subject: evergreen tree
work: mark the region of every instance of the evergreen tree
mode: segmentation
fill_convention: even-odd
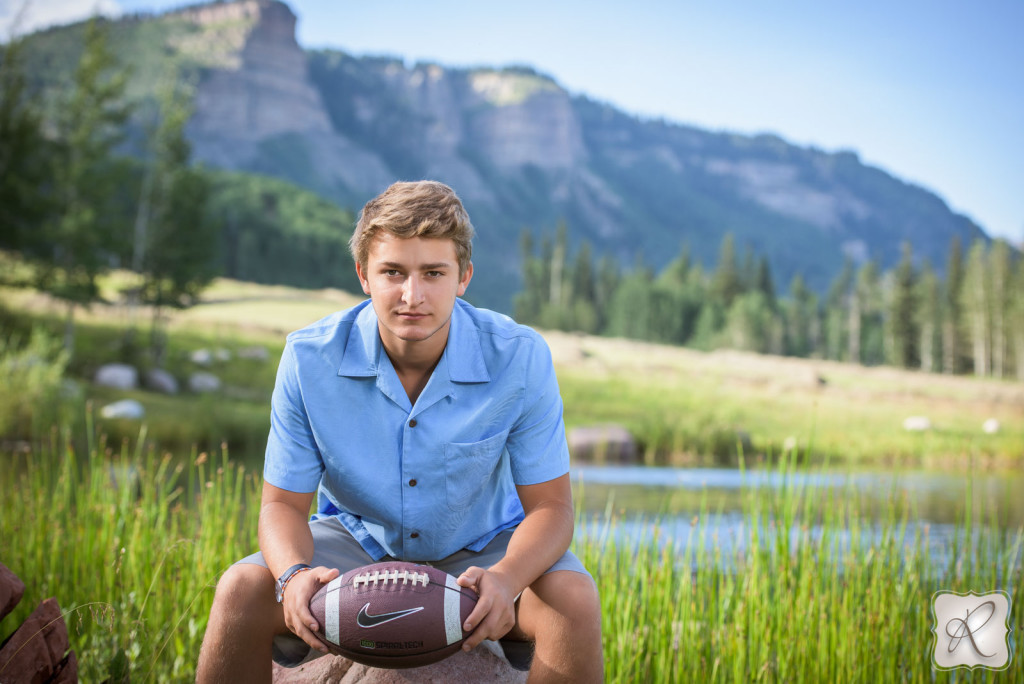
[[[961,337],[962,323],[961,305],[963,277],[963,260],[962,249],[959,237],[954,235],[951,242],[947,263],[945,284],[943,290],[942,338],[942,369],[944,373],[951,374],[960,372],[962,365],[960,361],[962,346],[960,341]]]
[[[47,249],[37,226],[44,221],[49,208],[47,194],[48,174],[47,164],[48,144],[43,135],[39,101],[37,96],[29,91],[24,74],[21,57],[22,42],[13,39],[0,53],[0,180],[0,247],[22,251],[28,255],[39,255]]]
[[[723,309],[727,309],[731,304],[734,298],[740,294],[743,288],[737,264],[734,238],[731,232],[724,236],[721,244],[718,265],[712,277],[711,294]]]
[[[520,249],[522,269],[523,290],[516,295],[514,302],[516,319],[526,324],[535,324],[539,319],[544,287],[543,282],[542,266],[539,259],[534,255],[534,246],[532,233],[528,229],[524,228],[520,236]]]
[[[906,368],[915,367],[918,363],[917,346],[919,342],[916,311],[917,307],[917,275],[913,264],[910,243],[903,243],[901,260],[893,273],[890,292],[887,320],[887,327],[889,332],[891,361],[896,366]]]
[[[118,176],[113,153],[122,136],[123,126],[131,110],[124,97],[126,73],[117,66],[114,56],[108,47],[104,27],[94,18],[87,27],[84,50],[69,95],[59,103],[55,125],[57,138],[52,171],[53,183],[54,217],[44,224],[43,232],[48,251],[39,255],[38,286],[68,303],[64,345],[73,350],[73,320],[76,306],[93,301],[98,295],[96,277],[107,269],[123,238],[122,218],[111,205]]]
[[[618,264],[614,258],[606,254],[601,259],[598,265],[595,286],[595,306],[598,320],[597,329],[603,332],[608,332],[612,303],[614,296],[617,291],[622,278]]]
[[[790,300],[784,304],[784,316],[786,323],[786,353],[793,356],[808,357],[815,355],[818,350],[817,346],[820,327],[817,322],[817,298],[806,285],[801,275],[797,273],[791,282],[790,291]]]
[[[609,335],[642,340],[652,340],[653,329],[652,292],[653,276],[650,269],[643,263],[642,255],[639,255],[634,269],[623,277],[612,296],[607,329]]]
[[[587,333],[597,332],[599,323],[596,305],[595,284],[592,250],[588,242],[583,240],[574,259],[568,278],[570,285],[567,300],[568,312],[568,329]]]
[[[990,314],[991,292],[990,279],[987,270],[988,265],[987,252],[983,239],[976,239],[969,250],[966,262],[961,298],[965,321],[971,344],[974,373],[981,376],[987,376],[991,370],[991,331]]]
[[[825,358],[839,360],[843,359],[849,348],[848,333],[850,300],[854,281],[854,269],[852,261],[847,258],[844,262],[843,268],[830,286],[825,302]]]
[[[737,297],[728,311],[726,318],[726,332],[731,348],[762,353],[769,351],[773,321],[773,314],[763,293],[757,290],[753,290]]]
[[[1024,258],[1017,257],[1012,263],[1009,291],[1008,312],[1008,325],[1010,332],[1011,341],[1010,345],[1012,350],[1017,380],[1024,380]]]
[[[774,311],[776,307],[776,296],[774,282],[768,258],[763,256],[758,260],[757,271],[754,281],[753,288],[762,294],[769,308]]]
[[[858,272],[851,312],[850,338],[851,344],[850,360],[867,365],[876,365],[884,362],[884,344],[881,284],[877,263],[872,260],[865,263]]]
[[[151,349],[156,365],[161,365],[165,339],[161,327],[161,312],[165,307],[182,308],[192,305],[215,274],[219,237],[217,227],[205,219],[205,206],[209,192],[205,177],[198,171],[189,167],[191,147],[185,136],[185,126],[191,114],[190,97],[175,78],[168,80],[161,96],[161,122],[154,135],[152,155],[148,169],[149,181],[142,184],[148,195],[141,198],[138,226],[143,228],[136,233],[134,266],[143,276],[142,299],[154,307],[151,340]]]
[[[940,370],[941,331],[942,321],[941,285],[937,276],[930,263],[926,261],[922,266],[918,284],[918,309],[916,313],[918,331],[920,336],[919,347],[921,369],[930,372]]]
[[[1004,239],[998,239],[992,244],[989,254],[989,265],[988,270],[991,280],[991,334],[992,374],[996,377],[1006,377],[1008,360],[1008,328],[1007,319],[1009,315],[1011,267],[1012,254],[1009,244]]]

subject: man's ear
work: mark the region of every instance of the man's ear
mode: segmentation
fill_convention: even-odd
[[[362,288],[365,294],[369,296],[370,292],[369,283],[364,272],[361,264],[357,262],[355,265],[356,271]]]
[[[473,266],[472,262],[469,262],[465,272],[460,279],[459,287],[457,292],[457,296],[462,296],[465,292],[472,278],[473,272]]]

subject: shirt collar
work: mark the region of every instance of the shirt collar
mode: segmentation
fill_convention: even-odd
[[[471,316],[467,311],[469,305],[457,298],[452,315],[445,355],[449,378],[453,382],[473,383],[490,381],[490,376],[486,366],[477,329]],[[379,374],[378,360],[382,351],[377,317],[371,303],[367,300],[357,315],[354,324],[350,330],[344,355],[338,372],[338,376],[371,377]]]

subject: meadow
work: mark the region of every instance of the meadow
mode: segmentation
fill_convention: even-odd
[[[564,400],[567,428],[612,423],[624,426],[635,437],[643,463],[654,465],[737,464],[740,446],[750,459],[787,450],[813,463],[848,463],[855,466],[914,466],[950,469],[974,465],[995,470],[1018,467],[1024,455],[1024,383],[728,351],[705,352],[628,340],[543,331],[552,351]],[[210,369],[224,379],[225,390],[215,397],[157,395],[151,392],[120,393],[85,385],[85,397],[100,403],[128,396],[146,406],[148,435],[165,450],[212,449],[227,440],[235,456],[256,463],[261,457],[267,426],[267,407],[279,355],[287,332],[360,300],[339,290],[314,291],[220,280],[204,293],[202,304],[181,312],[168,312],[169,346],[164,366],[181,379],[199,368],[188,360],[192,350],[222,348],[232,352],[257,344],[267,350],[266,362],[235,357]],[[74,377],[89,379],[101,363],[138,361],[144,367],[147,312],[136,314],[137,334],[128,336],[133,321],[124,305],[96,305],[78,315],[79,343],[68,368]],[[33,326],[43,326],[59,337],[62,309],[41,295],[25,290],[0,291],[22,336]],[[100,426],[115,441],[136,436],[138,424],[109,422]],[[911,415],[929,418],[932,428],[921,433],[904,430],[903,420]],[[116,302],[117,277],[105,282],[107,300]],[[985,434],[981,425],[992,418],[1001,424],[997,434]]]
[[[266,347],[265,363],[236,356],[213,369],[225,379],[225,391],[212,397],[158,395],[140,390],[123,394],[84,383],[100,364],[143,355],[137,340],[126,345],[124,307],[98,306],[79,317],[77,354],[67,362],[68,375],[80,381],[77,398],[55,427],[0,446],[0,518],[1,560],[26,582],[25,600],[0,626],[0,639],[43,598],[54,595],[62,603],[83,681],[191,681],[217,577],[231,562],[254,549],[260,484],[259,443],[265,437],[267,401],[284,333],[355,300],[343,293],[298,291],[218,281],[200,306],[170,318],[169,369],[186,374],[194,349]],[[912,503],[894,490],[882,515],[867,515],[861,493],[852,485],[822,498],[796,484],[768,491],[750,489],[743,494],[743,522],[727,545],[705,523],[717,504],[703,500],[688,539],[667,536],[653,513],[642,535],[613,502],[602,508],[578,491],[579,530],[573,546],[597,578],[602,595],[607,679],[611,682],[742,681],[1019,681],[1022,677],[1022,530],[1008,525],[985,501],[966,501],[947,553],[936,557]],[[866,464],[954,469],[969,478],[973,468],[1019,468],[1024,442],[1024,388],[1018,384],[726,352],[708,353],[561,333],[548,334],[571,427],[604,422],[624,423],[636,436],[646,463],[683,465],[710,462],[805,473],[840,464],[853,470]],[[938,591],[1005,590],[1012,596],[1013,660],[1009,673],[934,671],[931,595]],[[59,310],[35,293],[3,292],[5,337],[36,327],[59,332]],[[134,396],[147,407],[145,423],[99,420],[94,407],[120,396]],[[901,422],[907,415],[928,415],[935,426],[926,433],[906,433]],[[988,417],[1003,424],[995,436],[980,431]]]

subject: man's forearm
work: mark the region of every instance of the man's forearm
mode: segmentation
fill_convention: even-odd
[[[258,532],[260,549],[268,566],[275,577],[279,577],[286,569],[297,563],[311,563],[314,547],[307,516],[299,512],[293,507],[283,502],[267,502],[261,508]]]
[[[516,529],[509,542],[505,557],[491,568],[491,572],[507,577],[518,594],[531,584],[558,560],[567,550],[572,539],[574,526],[574,514],[571,505],[557,501],[543,502],[533,508]]]

